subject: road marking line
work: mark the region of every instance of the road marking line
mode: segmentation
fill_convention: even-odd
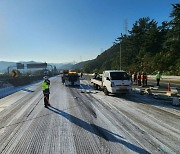
[[[0,108],[5,108],[7,106],[0,106]]]

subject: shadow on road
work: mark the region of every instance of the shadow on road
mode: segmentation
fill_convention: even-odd
[[[148,95],[144,94],[144,95],[132,93],[133,94],[129,94],[122,96],[113,96],[115,97],[122,98],[126,100],[131,101],[134,103],[149,104],[154,106],[158,106],[166,108],[172,108],[170,109],[180,110],[180,106],[173,106],[172,104],[172,100],[168,99],[163,99],[159,98],[159,100],[157,97],[157,99],[152,96],[153,95]]]
[[[23,91],[30,92],[35,92],[32,90],[26,89],[22,89]]]
[[[65,86],[68,87],[72,89],[86,90],[93,90],[93,88],[91,86],[84,84],[81,83],[80,86]]]
[[[149,152],[142,148],[128,142],[122,139],[124,139],[123,137],[108,130],[98,126],[97,125],[88,123],[74,116],[69,114],[69,113],[63,111],[51,106],[52,107],[48,107],[48,109],[57,114],[62,116],[71,122],[84,129],[102,138],[103,138],[108,141],[120,143],[121,144],[133,151],[137,153],[149,153]]]
[[[156,98],[155,96],[146,94],[141,94],[134,92],[133,92],[129,94],[121,94],[117,95],[113,94],[109,94],[111,97],[122,98],[126,100],[131,101],[135,103],[148,104],[156,106],[160,106],[162,107],[169,108],[177,110],[180,110],[180,106],[173,106],[172,104],[172,100],[173,102],[172,98],[164,97]],[[94,90],[93,86],[83,85],[82,83],[83,87],[87,87],[91,90]],[[157,92],[158,94],[158,91]]]

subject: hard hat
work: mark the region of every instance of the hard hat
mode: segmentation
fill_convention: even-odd
[[[42,77],[46,80],[49,78],[46,76]]]

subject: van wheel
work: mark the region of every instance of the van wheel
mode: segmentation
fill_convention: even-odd
[[[106,87],[104,87],[104,93],[105,95],[109,95],[109,93]]]
[[[94,84],[94,89],[97,90],[98,90],[98,85]]]

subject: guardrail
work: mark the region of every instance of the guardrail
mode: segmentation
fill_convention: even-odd
[[[162,76],[164,75],[160,76],[163,78],[161,79],[175,79],[180,80],[180,76]],[[148,75],[148,78],[155,78],[157,76],[155,75]]]

